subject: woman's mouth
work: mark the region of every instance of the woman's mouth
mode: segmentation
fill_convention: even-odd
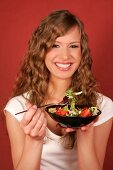
[[[55,63],[55,64],[59,70],[60,69],[62,71],[66,71],[70,69],[71,65],[71,63]]]

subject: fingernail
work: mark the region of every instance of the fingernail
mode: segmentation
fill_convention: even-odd
[[[81,127],[82,132],[83,131],[86,131],[87,130],[86,127]]]

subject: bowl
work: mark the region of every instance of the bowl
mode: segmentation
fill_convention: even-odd
[[[63,106],[59,104],[57,105],[56,103],[55,105],[49,106],[45,108],[45,110],[49,115],[52,119],[59,123],[59,125],[61,125],[63,127],[74,128],[78,128],[86,125],[90,123],[96,119],[101,113],[101,112],[98,108],[97,111],[98,111],[96,115],[87,116],[83,117],[79,116],[65,116],[59,115],[54,112],[52,114],[49,110],[51,109],[49,108],[54,108],[59,109],[57,108],[62,108]],[[83,108],[83,106],[76,106],[74,107],[78,109]],[[68,107],[70,107],[69,104]]]

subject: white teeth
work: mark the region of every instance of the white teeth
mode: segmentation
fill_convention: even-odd
[[[60,63],[56,63],[57,66],[63,68],[67,68],[72,64],[66,64],[62,63],[64,64]]]

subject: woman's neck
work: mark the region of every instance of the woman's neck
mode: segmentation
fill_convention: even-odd
[[[69,79],[64,80],[62,79],[55,79],[51,78],[49,82],[48,89],[48,98],[51,99],[55,99],[61,101],[63,98],[65,94],[65,92],[69,87],[71,83],[71,80]]]

